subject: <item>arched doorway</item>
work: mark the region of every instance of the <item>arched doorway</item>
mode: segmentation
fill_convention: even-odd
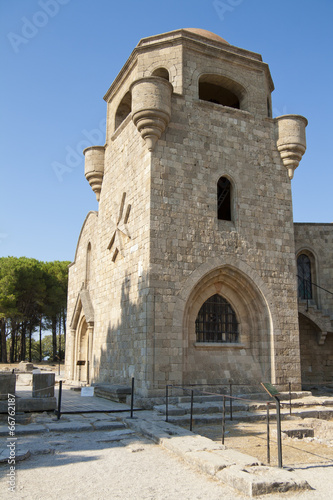
[[[80,322],[77,330],[76,339],[76,375],[75,379],[81,382],[88,384],[91,382],[92,355],[93,333],[93,325],[86,322],[86,318],[83,316]]]
[[[86,321],[84,316],[81,320],[78,330],[77,337],[77,350],[76,357],[77,363],[76,361],[77,369],[77,380],[81,382],[87,382],[87,376],[88,354],[88,330]]]

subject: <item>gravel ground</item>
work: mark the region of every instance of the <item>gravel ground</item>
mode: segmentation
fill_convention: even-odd
[[[0,498],[30,500],[101,499],[141,500],[152,499],[156,500],[217,499],[231,500],[244,499],[244,496],[190,467],[179,458],[135,433],[120,435],[114,432],[97,431],[82,433],[53,433],[30,436],[22,436],[18,438],[19,446],[31,450],[31,456],[23,461],[17,463],[15,492],[8,492],[8,463],[0,464]],[[333,484],[333,465],[311,464],[294,468],[298,474],[310,483],[314,490],[300,493],[291,493],[280,495],[268,495],[261,498],[270,499],[289,499],[312,500],[332,498]],[[6,439],[2,437],[2,445],[6,444]]]
[[[245,498],[193,469],[169,452],[139,436],[133,434],[120,441],[114,441],[109,432],[90,432],[73,434],[55,434],[39,436],[20,437],[21,445],[32,450],[32,455],[27,459],[17,464],[16,489],[15,493],[7,492],[8,482],[6,475],[9,465],[3,464],[0,469],[1,477],[0,497],[8,499],[60,500],[75,499],[105,499],[109,498],[125,500],[130,499],[164,499],[168,500],[185,499],[238,499]]]

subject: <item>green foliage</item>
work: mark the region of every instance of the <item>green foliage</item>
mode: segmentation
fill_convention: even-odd
[[[6,340],[10,339],[10,361],[26,359],[26,353],[29,352],[29,358],[35,357],[35,345],[31,335],[36,331],[37,327],[48,328],[52,327],[53,338],[52,357],[56,359],[57,343],[56,339],[57,327],[66,316],[68,268],[69,262],[41,262],[35,259],[23,257],[19,258],[13,257],[1,257],[0,262],[0,312],[1,358],[2,362],[6,362],[7,358]],[[27,334],[29,341],[27,346],[26,339]]]
[[[52,340],[52,335],[45,335],[42,339],[42,360],[52,360],[53,356],[53,349],[52,351],[53,344]],[[31,361],[36,362],[40,361],[40,341],[32,338],[32,347],[31,351],[32,351]],[[60,354],[62,361],[64,358],[64,352],[65,338],[63,334],[61,334],[61,346],[62,346]],[[60,358],[57,358],[57,362],[58,360]],[[59,351],[57,355],[58,357]],[[58,339],[59,341],[59,336]],[[27,341],[28,343],[28,338]],[[28,344],[27,347],[28,349]]]

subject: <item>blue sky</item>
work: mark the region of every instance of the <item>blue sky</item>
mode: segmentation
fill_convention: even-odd
[[[116,2],[104,0],[0,0],[1,67],[0,92],[1,203],[0,228],[0,256],[25,256],[45,260],[73,260],[79,232],[88,211],[98,209],[95,196],[84,176],[84,160],[82,149],[88,145],[104,144],[106,107],[103,96],[140,39],[152,35],[186,27],[203,28],[220,35],[233,45],[259,53],[270,68],[275,87],[272,97],[274,117],[284,114],[302,114],[310,121],[307,130],[307,150],[292,182],[294,213],[294,220],[298,222],[333,222],[333,204],[332,200],[333,170],[331,149],[333,105],[332,93],[333,5],[332,0],[170,0],[166,1],[150,0]],[[59,165],[66,165],[67,171],[59,175]]]

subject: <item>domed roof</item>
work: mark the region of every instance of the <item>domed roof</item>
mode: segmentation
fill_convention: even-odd
[[[209,31],[204,29],[194,28],[185,28],[184,31],[187,31],[196,34],[200,35],[214,41],[220,42],[224,43],[229,44],[227,41],[218,35]]]

